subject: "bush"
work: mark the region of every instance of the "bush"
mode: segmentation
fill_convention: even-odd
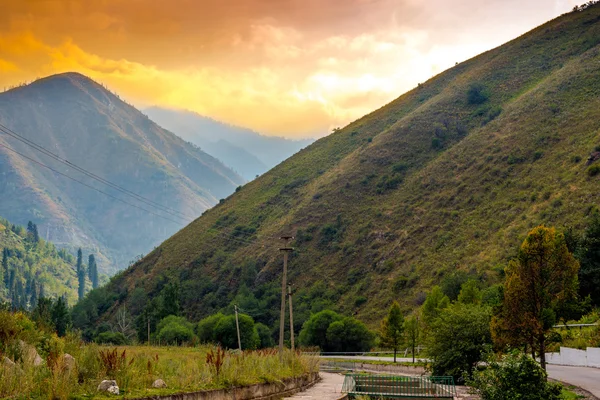
[[[215,336],[215,328],[218,323],[224,316],[222,313],[218,313],[207,317],[201,320],[198,324],[196,328],[196,332],[200,341],[203,343],[216,343],[217,339]]]
[[[593,177],[599,174],[600,174],[600,165],[596,164],[589,167],[587,171],[588,175],[588,176]]]
[[[161,344],[165,344],[176,345],[191,342],[195,336],[193,332],[189,327],[176,323],[170,323],[162,328],[159,332],[157,337]]]
[[[432,374],[436,376],[453,376],[455,380],[460,383],[464,381],[464,375],[470,375],[477,363],[482,360],[484,351],[488,349],[492,342],[490,329],[491,315],[491,308],[482,306],[457,303],[441,311],[440,316],[432,323],[428,351],[432,359],[431,366]]]
[[[330,346],[327,337],[327,330],[332,323],[338,321],[342,320],[342,316],[330,310],[324,310],[315,314],[314,314],[304,323],[299,335],[299,343],[303,346],[309,347],[314,346],[321,348],[324,351],[329,351]]]
[[[469,86],[467,93],[467,99],[469,104],[481,104],[487,101],[489,97],[483,85],[478,83],[474,83]]]
[[[313,315],[304,324],[299,336],[299,342],[303,347],[315,346],[326,352],[343,351],[367,351],[373,346],[375,337],[373,333],[369,331],[363,323],[351,317],[344,317],[330,310],[324,310]]]
[[[272,336],[271,331],[267,326],[261,323],[256,323],[255,328],[259,338],[260,343],[258,347],[261,348],[269,348],[274,346],[275,342]]]
[[[513,353],[503,357],[488,356],[487,368],[473,373],[473,379],[469,381],[469,385],[475,388],[481,396],[482,400],[510,400],[514,399],[529,400],[561,400],[561,384],[548,382],[546,373],[535,360],[524,354]]]
[[[102,332],[96,336],[96,342],[100,344],[123,345],[127,344],[127,339],[122,333],[118,332]]]

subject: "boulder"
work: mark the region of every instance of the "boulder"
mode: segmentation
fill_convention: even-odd
[[[107,392],[114,395],[118,395],[120,394],[118,386],[112,386],[107,389]]]
[[[167,386],[163,379],[157,379],[153,382],[152,387],[153,388],[166,388]]]
[[[14,367],[15,365],[15,363],[7,357],[4,357],[3,360],[3,365],[6,367]]]
[[[23,354],[23,358],[26,362],[31,364],[35,366],[40,366],[43,364],[43,360],[38,353],[35,347],[26,343],[20,339],[19,341],[20,348]]]
[[[107,391],[112,387],[117,387],[117,391],[118,389],[117,382],[114,380],[103,380],[99,385],[97,389],[99,391]]]
[[[67,353],[66,352],[63,356],[63,363],[67,370],[70,370],[75,366],[76,362],[75,358],[69,354]]]

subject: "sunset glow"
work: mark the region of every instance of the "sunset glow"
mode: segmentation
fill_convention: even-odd
[[[78,71],[104,84],[138,107],[156,105],[187,109],[230,123],[251,128],[263,133],[293,137],[319,137],[379,107],[443,70],[515,37],[548,20],[572,9],[576,2],[569,0],[495,0],[487,1],[465,0],[247,0],[232,1],[200,0],[145,1],[139,0],[73,1],[3,0],[0,18],[0,87],[6,87],[58,72]]]

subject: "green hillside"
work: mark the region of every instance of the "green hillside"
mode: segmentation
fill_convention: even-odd
[[[23,226],[13,224],[0,217],[0,247],[1,251],[0,276],[0,300],[9,302],[18,308],[28,309],[35,306],[38,297],[52,297],[65,296],[69,305],[77,301],[77,292],[78,282],[75,270],[75,257],[64,250],[57,249],[53,243],[45,241],[40,238],[36,241],[35,237]]]
[[[154,123],[139,111],[99,84],[78,73],[64,73],[40,79],[28,85],[15,88],[0,94],[0,123],[61,158],[123,188],[170,209],[167,214],[136,198],[125,196],[123,191],[104,185],[71,167],[37,151],[5,132],[0,132],[0,192],[3,196],[0,206],[0,214],[15,223],[26,224],[28,220],[37,221],[42,237],[73,252],[79,247],[97,254],[101,272],[112,273],[127,266],[132,259],[150,250],[246,181],[213,157]],[[141,208],[137,209],[82,185],[39,165],[44,164],[63,174]]]
[[[297,290],[294,302],[298,326],[313,312],[329,306],[375,324],[394,298],[407,310],[420,305],[428,288],[460,270],[488,284],[498,282],[503,266],[516,252],[520,242],[531,228],[542,223],[579,230],[599,202],[600,162],[587,165],[588,156],[600,145],[600,4],[562,16],[504,45],[458,65],[424,83],[385,106],[318,141],[250,183],[159,246],[154,251],[110,282],[101,292],[114,302],[100,319],[106,319],[123,304],[134,314],[140,314],[150,298],[158,298],[168,281],[179,285],[179,300],[185,314],[195,321],[235,302],[261,322],[272,325],[277,318],[282,262],[279,235],[294,234],[289,279]],[[102,303],[99,295],[85,303],[89,314]]]

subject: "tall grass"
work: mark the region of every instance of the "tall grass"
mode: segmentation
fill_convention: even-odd
[[[19,363],[12,367],[0,365],[0,398],[33,399],[101,398],[107,396],[97,392],[97,385],[104,379],[115,379],[123,395],[128,398],[248,385],[265,382],[278,382],[285,378],[318,371],[318,359],[289,351],[284,354],[283,363],[279,362],[278,353],[273,350],[250,351],[239,353],[228,352],[211,346],[189,347],[131,347],[105,348],[81,343],[76,337],[70,337],[65,342],[64,350],[76,358],[76,365],[70,368],[62,353],[56,357],[48,355],[43,366],[35,367],[26,363]],[[169,386],[165,389],[154,389],[150,386],[158,378],[163,379]],[[220,354],[221,362],[217,369],[214,360],[215,354]]]

